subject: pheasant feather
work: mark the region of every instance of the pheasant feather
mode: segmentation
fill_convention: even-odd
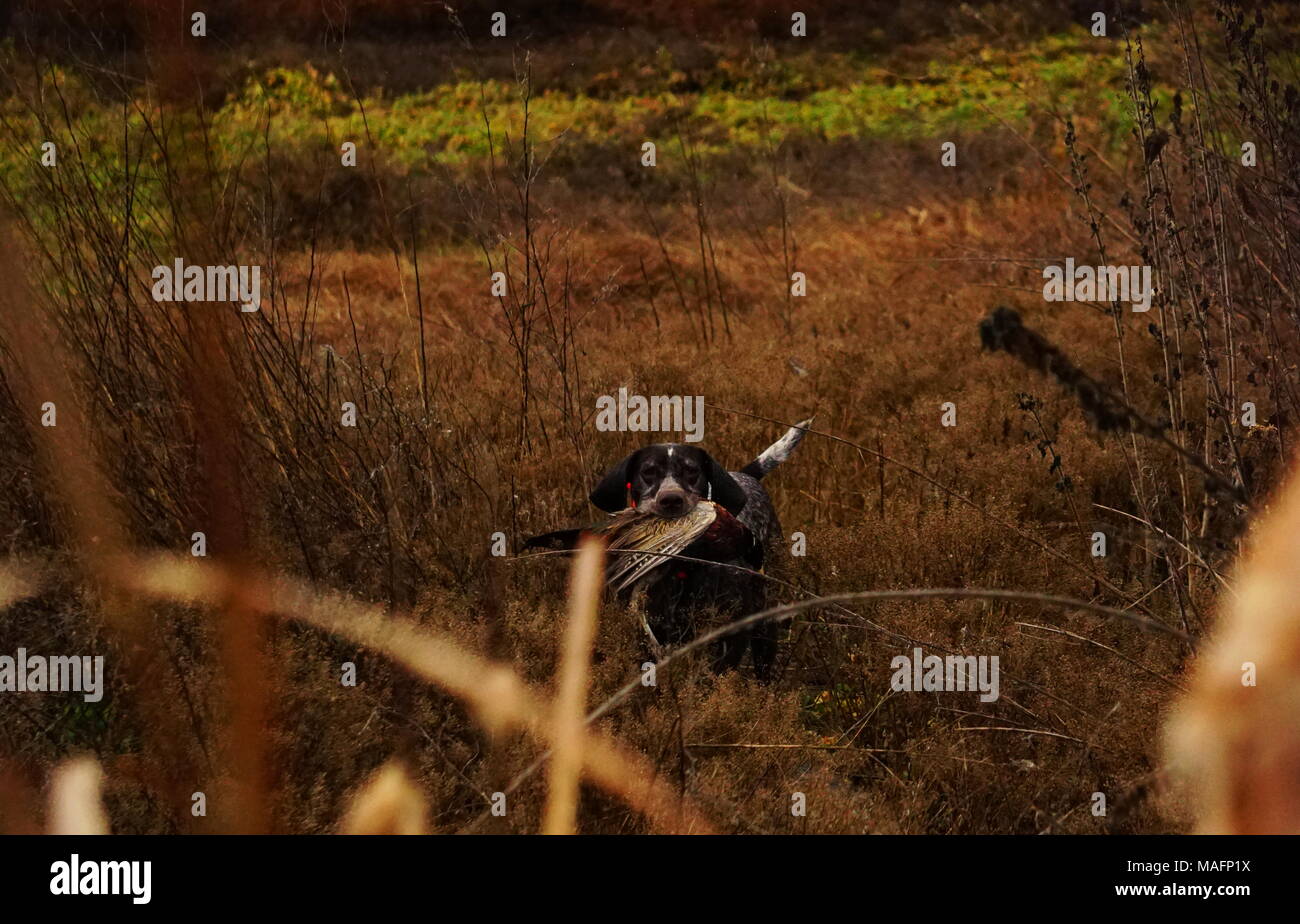
[[[708,501],[701,501],[687,514],[681,517],[667,519],[629,508],[612,515],[610,521],[597,532],[606,538],[612,561],[607,570],[607,580],[618,591],[624,590],[670,560],[665,556],[679,554],[707,531],[718,517],[718,506]]]

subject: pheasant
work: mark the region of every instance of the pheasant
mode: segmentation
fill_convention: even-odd
[[[749,560],[754,557],[755,544],[751,531],[723,507],[710,501],[701,501],[686,516],[665,518],[630,507],[611,515],[606,522],[583,529],[560,530],[529,538],[524,548],[553,547],[572,550],[581,534],[588,533],[603,537],[611,554],[606,576],[608,583],[618,592],[626,590],[665,567],[673,565],[673,554],[713,561]]]

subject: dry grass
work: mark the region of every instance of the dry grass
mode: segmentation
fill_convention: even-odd
[[[1300,664],[1300,615],[1295,602],[1296,562],[1300,560],[1300,480],[1292,478],[1277,500],[1274,510],[1251,536],[1252,549],[1234,578],[1238,590],[1227,606],[1220,626],[1197,660],[1190,695],[1181,702],[1166,731],[1169,760],[1195,810],[1198,832],[1216,834],[1300,833],[1300,792],[1295,784],[1300,772]]]
[[[335,166],[304,164],[281,181],[273,155],[260,193],[211,166],[204,117],[179,61],[157,60],[133,156],[143,172],[107,188],[92,155],[65,148],[63,169],[33,172],[34,196],[7,180],[13,221],[0,304],[0,522],[7,561],[0,573],[0,650],[107,653],[110,692],[98,707],[48,697],[0,700],[0,828],[32,829],[31,795],[66,757],[92,751],[103,769],[105,811],[114,832],[323,831],[1145,832],[1189,830],[1194,812],[1160,791],[1158,728],[1222,600],[1248,597],[1230,571],[1253,510],[1264,507],[1290,453],[1298,322],[1296,97],[1271,87],[1258,35],[1200,18],[1145,31],[1130,70],[1136,137],[1126,149],[1044,113],[1029,138],[1004,130],[959,138],[963,170],[940,171],[928,141],[768,151],[762,164],[690,159],[684,177],[591,176],[554,154],[564,142],[495,133],[497,159],[481,172],[397,186],[380,153],[360,169],[379,212],[355,239],[383,242],[373,251],[319,246],[333,216],[281,192],[327,182]],[[636,439],[594,431],[595,397],[618,390],[706,396],[708,449],[736,469],[794,421],[817,413],[817,429],[768,483],[786,530],[806,533],[809,553],[771,569],[781,602],[882,590],[772,613],[788,621],[775,683],[762,687],[743,672],[716,677],[690,652],[661,663],[654,688],[638,683],[645,654],[635,615],[607,603],[597,622],[594,551],[581,558],[570,589],[555,556],[493,557],[491,542],[586,522],[589,482]],[[1040,300],[1041,266],[1072,254],[1080,262],[1151,263],[1166,283],[1150,315]],[[189,262],[258,262],[265,271],[263,311],[153,302],[147,272],[179,253]],[[1001,657],[1003,698],[891,693],[890,659],[913,648]],[[978,323],[1007,302],[1060,357],[1050,381],[979,347]],[[60,87],[11,68],[13,99],[52,134],[69,131]],[[1183,88],[1180,116],[1153,105],[1148,66]],[[1096,390],[1144,424],[1098,429]],[[1260,138],[1261,167],[1245,171],[1228,155],[1239,137]],[[908,593],[917,588],[1003,588],[1009,595]],[[210,561],[186,556],[194,530],[207,532]],[[791,267],[808,274],[809,296],[788,297]],[[661,146],[661,158],[691,153],[690,132]],[[190,815],[193,792],[209,791],[212,818]],[[356,402],[359,426],[339,426],[341,402]],[[1244,400],[1257,403],[1260,425],[1238,425]],[[42,402],[58,405],[58,427],[39,426]],[[507,295],[489,295],[490,271],[507,273]],[[1093,531],[1108,535],[1106,558],[1088,554]],[[1087,811],[1094,791],[1108,793],[1107,817]],[[1141,153],[1157,130],[1170,136],[1154,157]],[[939,425],[946,401],[957,404],[958,426]],[[343,663],[356,664],[358,686],[338,683]],[[808,797],[807,817],[790,814],[794,792]],[[519,105],[539,88],[522,79]]]

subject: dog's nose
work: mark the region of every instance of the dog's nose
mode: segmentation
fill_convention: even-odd
[[[679,492],[665,492],[656,496],[656,506],[664,513],[672,515],[676,515],[685,512],[686,504],[686,498],[684,494]]]

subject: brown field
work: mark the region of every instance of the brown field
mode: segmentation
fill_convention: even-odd
[[[1167,776],[1160,730],[1233,583],[1234,563],[1292,455],[1300,291],[1300,109],[1291,74],[1259,72],[1287,30],[1248,35],[1206,11],[1145,23],[1126,72],[1138,137],[1107,137],[1088,115],[1034,109],[1026,123],[959,132],[959,167],[940,167],[937,137],[808,141],[690,156],[699,139],[664,139],[658,156],[677,167],[645,177],[632,143],[589,148],[497,129],[493,160],[470,170],[406,170],[378,153],[341,180],[332,164],[270,151],[231,171],[217,166],[190,73],[163,50],[122,67],[148,72],[142,177],[125,191],[157,211],[132,219],[72,153],[35,194],[9,173],[0,309],[0,651],[107,653],[109,689],[100,705],[55,695],[0,698],[0,831],[46,829],[42,787],[61,760],[89,752],[103,769],[108,824],[114,832],[412,830],[526,833],[575,827],[585,834],[699,829],[739,833],[1161,833],[1193,830],[1198,813]],[[695,654],[674,661],[582,729],[577,710],[597,709],[637,676],[647,656],[636,618],[608,596],[595,616],[585,681],[584,602],[564,557],[514,554],[528,535],[596,520],[585,496],[601,472],[647,437],[596,431],[596,398],[619,391],[705,396],[706,449],[737,470],[795,421],[815,415],[814,431],[766,483],[787,533],[805,533],[808,553],[772,568],[777,603],[850,592],[964,588],[1025,592],[1026,598],[869,599],[802,609],[785,622],[776,682],[763,686],[746,669],[718,676]],[[574,47],[594,41],[590,71],[661,41],[678,50],[763,44],[773,28],[757,20],[751,32],[698,42],[654,21],[585,38],[559,24],[535,40],[532,73],[517,69],[519,99],[562,85]],[[148,270],[182,253],[189,262],[262,264],[263,310],[153,302]],[[1079,264],[1152,264],[1162,285],[1151,311],[1042,299],[1042,268],[1072,256]],[[913,649],[1000,657],[1002,696],[892,693],[890,660]],[[1004,305],[1101,385],[1103,398],[981,346],[979,324]],[[68,112],[11,46],[6,71],[8,138],[16,145],[26,116],[57,126]],[[357,83],[424,86],[411,60],[383,74],[380,31],[356,50]],[[954,34],[923,34],[923,8],[903,22],[895,63],[953,54]],[[276,64],[312,60],[312,48],[283,34],[244,37]],[[226,50],[195,58],[194,70],[228,93]],[[390,761],[405,769],[383,778],[379,808],[354,801],[368,779]],[[1176,122],[1144,76],[1148,56],[1163,83],[1181,92]],[[1260,138],[1260,166],[1240,166],[1240,137]],[[499,54],[483,58],[485,76],[521,65]],[[464,54],[440,32],[446,72]],[[192,532],[206,533],[207,561],[190,557]],[[343,401],[356,402],[359,426],[338,425]],[[807,274],[808,295],[788,296],[793,270]],[[57,427],[39,425],[44,401],[58,405]],[[1204,55],[1184,46],[1179,28],[1197,30]],[[1156,632],[1089,604],[1168,626]],[[510,291],[493,298],[488,274],[500,270]],[[490,554],[495,532],[505,533],[511,555]],[[190,813],[193,792],[207,794],[207,815]],[[1106,556],[1089,554],[1094,532],[1106,534]],[[807,815],[791,815],[792,793],[806,794]],[[357,685],[340,684],[343,663],[355,663]],[[956,404],[956,426],[941,425],[944,402]],[[562,802],[581,770],[576,807]],[[634,5],[604,4],[612,22]]]

